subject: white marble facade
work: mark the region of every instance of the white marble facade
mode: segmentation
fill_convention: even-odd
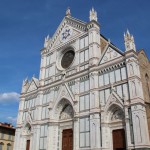
[[[150,148],[147,123],[141,81],[137,56],[133,36],[128,32],[124,35],[125,43],[125,51],[123,52],[116,47],[108,40],[100,34],[100,26],[97,20],[97,13],[93,8],[90,12],[90,21],[87,23],[74,18],[71,15],[70,9],[68,9],[64,18],[52,38],[48,36],[45,38],[44,47],[41,51],[41,58],[40,75],[39,79],[33,78],[29,82],[27,78],[23,82],[18,115],[15,139],[14,150],[26,150],[26,146],[27,140],[30,140],[30,150],[62,150],[62,131],[65,129],[73,129],[73,150],[113,150],[113,141],[119,139],[113,139],[113,130],[124,129],[126,142],[126,149],[143,149]]]

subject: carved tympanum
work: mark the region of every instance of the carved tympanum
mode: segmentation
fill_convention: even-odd
[[[69,105],[67,105],[67,107],[66,105],[60,115],[60,119],[63,120],[69,119],[73,118],[73,110],[71,106]]]
[[[112,121],[119,120],[123,120],[124,116],[123,112],[121,111],[123,110],[118,109],[116,110],[115,110],[113,114],[111,119]]]

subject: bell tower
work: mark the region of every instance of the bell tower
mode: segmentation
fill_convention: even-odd
[[[131,35],[129,31],[128,29],[126,33],[124,33],[124,39],[125,47],[125,51],[133,50],[136,51],[135,42],[134,44],[134,39],[133,35]]]

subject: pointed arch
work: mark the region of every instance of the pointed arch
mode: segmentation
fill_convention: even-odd
[[[136,128],[137,138],[137,142],[141,143],[142,141],[141,127],[139,116],[136,115],[135,119],[136,121]]]
[[[71,105],[70,104],[66,104],[62,110],[59,117],[60,120],[71,119],[73,118],[73,109]]]
[[[53,113],[53,117],[58,120],[60,119],[60,115],[61,115],[63,111],[65,114],[65,110],[66,111],[71,108],[72,108],[72,112],[69,112],[73,114],[71,115],[70,113],[70,117],[73,117],[75,111],[73,106],[71,102],[67,99],[66,98],[62,98],[55,106],[53,109],[54,110]]]
[[[56,101],[54,101],[53,108],[52,106],[53,110],[55,110],[57,106],[60,102],[62,99],[66,99],[71,105],[72,106],[73,106],[75,102],[76,102],[72,93],[69,89],[69,87],[65,84],[63,85],[62,85],[59,91],[58,95],[56,99]]]
[[[125,116],[124,115],[124,110],[120,107],[119,106],[119,105],[114,104],[112,105],[111,106],[108,111],[108,115],[109,113],[108,117],[109,121],[122,121],[123,120]]]
[[[137,95],[136,86],[135,81],[132,81],[132,95],[135,96]]]
[[[129,64],[130,75],[133,75],[134,74],[133,65],[131,64]]]
[[[113,91],[112,92],[111,94],[110,94],[108,99],[104,108],[105,113],[107,113],[110,109],[112,106],[116,106],[123,110],[123,103],[121,99],[117,93]]]
[[[31,132],[31,125],[28,121],[25,125],[26,132],[29,133]]]

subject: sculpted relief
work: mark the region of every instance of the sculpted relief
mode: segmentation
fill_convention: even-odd
[[[67,105],[63,110],[60,115],[60,119],[62,120],[71,119],[73,118],[73,110],[71,106],[69,105]]]
[[[123,120],[124,119],[124,115],[122,111],[123,110],[118,109],[114,111],[112,116],[111,119],[112,121],[119,120]]]

